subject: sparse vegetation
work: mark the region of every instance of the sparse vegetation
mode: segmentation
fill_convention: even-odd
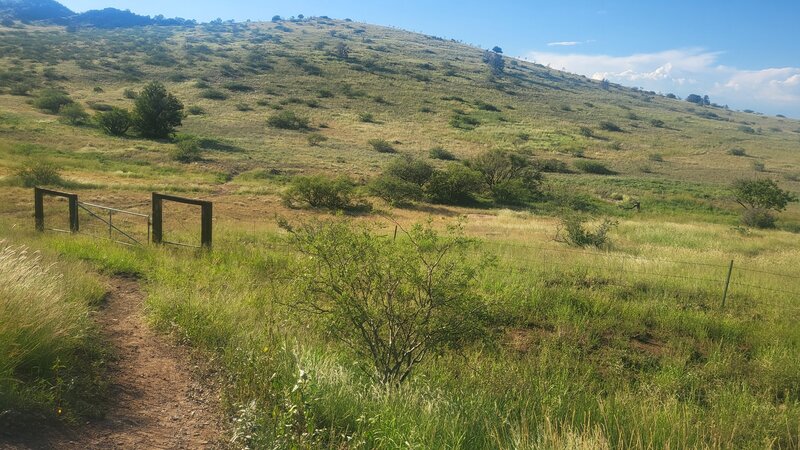
[[[394,153],[397,151],[392,144],[384,139],[369,139],[368,143],[376,152],[383,153]]]
[[[430,149],[429,154],[430,158],[448,161],[451,161],[456,159],[455,155],[442,147],[435,147]]]
[[[610,175],[615,173],[601,162],[586,160],[580,160],[573,162],[574,167],[579,170],[585,173],[603,175]]]
[[[300,116],[292,111],[282,111],[268,118],[267,124],[271,127],[288,130],[308,130],[310,122],[308,118]]]

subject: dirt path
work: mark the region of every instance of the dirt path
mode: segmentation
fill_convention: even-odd
[[[216,389],[202,385],[191,376],[194,367],[186,350],[172,344],[165,338],[154,333],[146,324],[143,317],[143,295],[136,280],[115,277],[111,282],[111,292],[105,306],[98,315],[98,321],[117,358],[109,363],[110,393],[113,402],[104,420],[71,430],[48,431],[24,438],[14,443],[0,444],[0,448],[45,449],[195,449],[224,447],[224,434],[219,415],[218,393]]]

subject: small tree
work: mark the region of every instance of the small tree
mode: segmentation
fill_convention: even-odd
[[[734,182],[732,188],[735,201],[744,208],[743,219],[746,225],[760,227],[770,227],[774,220],[771,211],[783,211],[790,203],[798,201],[797,196],[780,188],[774,180],[768,179],[741,179]]]
[[[483,62],[487,64],[490,68],[493,76],[501,76],[504,72],[505,66],[505,62],[503,56],[499,53],[488,50],[484,52],[483,58]]]
[[[182,122],[184,106],[175,96],[167,91],[163,84],[156,82],[150,82],[139,94],[136,99],[133,117],[134,125],[144,137],[161,139],[169,137]]]
[[[492,49],[492,52],[500,54],[504,53],[503,52],[502,48],[498,46],[494,46]]]
[[[77,103],[71,103],[62,106],[59,110],[59,116],[66,122],[72,125],[79,125],[84,124],[89,120],[89,115],[81,105]]]
[[[113,108],[112,110],[104,113],[99,113],[95,116],[95,120],[104,132],[110,135],[117,136],[123,136],[129,129],[132,123],[132,119],[131,115],[127,110],[119,108]]]
[[[481,173],[459,164],[450,164],[445,171],[435,171],[425,186],[425,194],[432,202],[446,204],[466,204],[474,201],[474,195],[482,190],[482,177]]]
[[[298,229],[282,224],[290,232],[292,245],[304,256],[298,271],[301,290],[299,301],[301,312],[320,316],[327,331],[363,360],[368,361],[368,371],[379,383],[395,387],[409,378],[415,368],[429,356],[445,349],[457,349],[479,336],[483,329],[481,319],[484,306],[476,285],[476,276],[485,264],[467,255],[474,242],[465,238],[459,228],[451,228],[446,235],[440,235],[430,226],[417,225],[394,241],[373,233],[370,228],[344,223],[311,223]]]

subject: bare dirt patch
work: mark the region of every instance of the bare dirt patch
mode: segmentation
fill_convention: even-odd
[[[116,357],[109,363],[110,393],[112,402],[104,419],[71,429],[62,428],[30,431],[8,439],[0,436],[0,449],[181,449],[224,448],[225,442],[219,404],[219,393],[213,382],[201,382],[192,375],[199,372],[187,350],[171,343],[168,339],[153,332],[145,322],[142,311],[144,297],[136,280],[124,278],[114,278],[111,282],[111,292],[105,305],[99,313],[97,320]]]

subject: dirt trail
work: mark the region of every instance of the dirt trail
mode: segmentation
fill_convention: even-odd
[[[105,306],[98,315],[98,322],[116,357],[109,365],[111,404],[105,419],[72,430],[44,431],[4,444],[0,436],[0,449],[195,449],[224,447],[224,433],[219,414],[218,392],[215,388],[202,385],[191,377],[194,367],[186,350],[172,344],[165,338],[154,333],[146,324],[143,317],[143,295],[136,280],[115,277],[111,282],[111,291]]]

